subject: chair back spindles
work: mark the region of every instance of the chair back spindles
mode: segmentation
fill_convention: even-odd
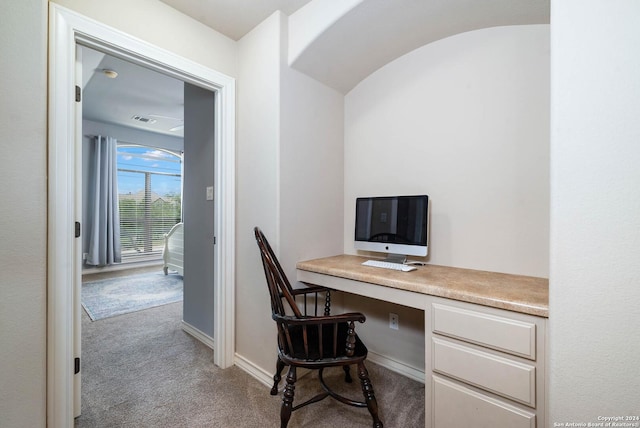
[[[365,323],[365,316],[360,313],[349,313],[331,316],[331,294],[328,288],[306,284],[305,288],[293,289],[270,245],[258,227],[253,230],[259,247],[269,293],[273,319],[277,326],[278,356],[271,395],[277,394],[282,371],[285,365],[290,366],[281,409],[281,427],[285,428],[293,411],[312,403],[317,402],[329,396],[345,404],[357,407],[367,407],[373,419],[373,428],[382,428],[383,425],[378,416],[377,404],[364,363],[368,351],[355,332],[355,322]],[[365,401],[355,401],[342,396],[331,390],[322,377],[324,368],[340,366],[345,370],[345,382],[350,382],[349,365],[357,365]],[[293,407],[297,367],[319,370],[319,379],[324,391],[318,395]],[[299,297],[301,302],[295,301]]]
[[[261,252],[261,257],[271,300],[272,313],[278,325],[280,342],[288,352],[293,353],[294,349],[290,334],[288,323],[283,320],[289,308],[296,318],[303,319],[313,316],[318,317],[319,310],[326,316],[330,316],[330,292],[323,290],[326,296],[322,300],[318,291],[302,294],[302,312],[295,299],[294,290],[291,286],[285,274],[270,245],[260,230],[255,230],[256,239]],[[324,354],[324,341],[326,337],[322,323],[313,327],[316,334],[312,336],[318,341],[310,346],[311,336],[307,325],[302,325],[302,351],[305,358],[320,357]],[[333,327],[331,341],[334,359],[337,355],[338,343],[337,325]],[[319,355],[311,356],[310,347],[318,350]],[[310,303],[313,307],[312,312],[309,307]],[[313,294],[310,298],[306,294]]]
[[[348,328],[347,333],[346,349],[345,351],[347,356],[349,357],[353,356],[355,348],[355,328],[354,323],[355,322],[351,321]]]
[[[255,234],[261,252],[261,256],[268,284],[272,302],[273,313],[284,316],[285,312],[281,297],[284,297],[290,308],[294,313],[296,317],[302,317],[302,314],[296,304],[293,294],[293,290],[285,274],[270,245],[260,230],[256,227]]]

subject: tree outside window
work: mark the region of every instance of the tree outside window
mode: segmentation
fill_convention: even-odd
[[[121,144],[118,148],[118,184],[122,255],[122,262],[160,258],[163,246],[163,237],[173,226],[181,221],[182,215],[181,197],[182,181],[181,169],[182,155],[165,150],[135,145]]]

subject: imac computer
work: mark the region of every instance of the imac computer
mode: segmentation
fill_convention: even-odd
[[[429,197],[425,195],[409,196],[365,197],[356,199],[355,224],[355,249],[360,250],[387,253],[387,258],[384,262],[401,265],[405,263],[407,255],[418,256],[426,256],[428,251],[429,213]]]

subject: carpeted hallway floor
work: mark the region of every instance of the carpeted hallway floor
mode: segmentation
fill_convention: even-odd
[[[212,364],[213,351],[181,330],[182,301],[150,309],[93,322],[83,313],[83,339],[82,416],[76,419],[75,426],[80,428],[117,427],[183,427],[258,428],[279,427],[280,396],[271,396],[267,387],[237,367],[222,370]],[[372,363],[367,363],[385,427],[424,427],[424,386]],[[370,427],[372,422],[367,410],[349,407],[329,398],[293,413],[289,427],[332,428]],[[314,373],[300,379],[296,384],[296,402],[309,398],[321,390]],[[362,399],[358,381],[348,386],[342,380],[342,369],[325,373],[325,379],[339,391],[349,390],[353,398]]]

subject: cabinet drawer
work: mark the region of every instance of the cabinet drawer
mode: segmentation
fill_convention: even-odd
[[[532,360],[536,360],[536,324],[494,315],[441,304],[432,303],[433,315],[433,332],[467,341],[487,347],[527,358]]]
[[[486,396],[463,386],[434,375],[432,379],[433,397],[433,427],[463,427],[486,428],[506,427],[513,428],[536,428],[536,415],[494,398]]]
[[[475,386],[535,408],[536,403],[535,384],[535,367],[455,343],[437,338],[432,338],[433,360],[433,371],[444,374]]]

